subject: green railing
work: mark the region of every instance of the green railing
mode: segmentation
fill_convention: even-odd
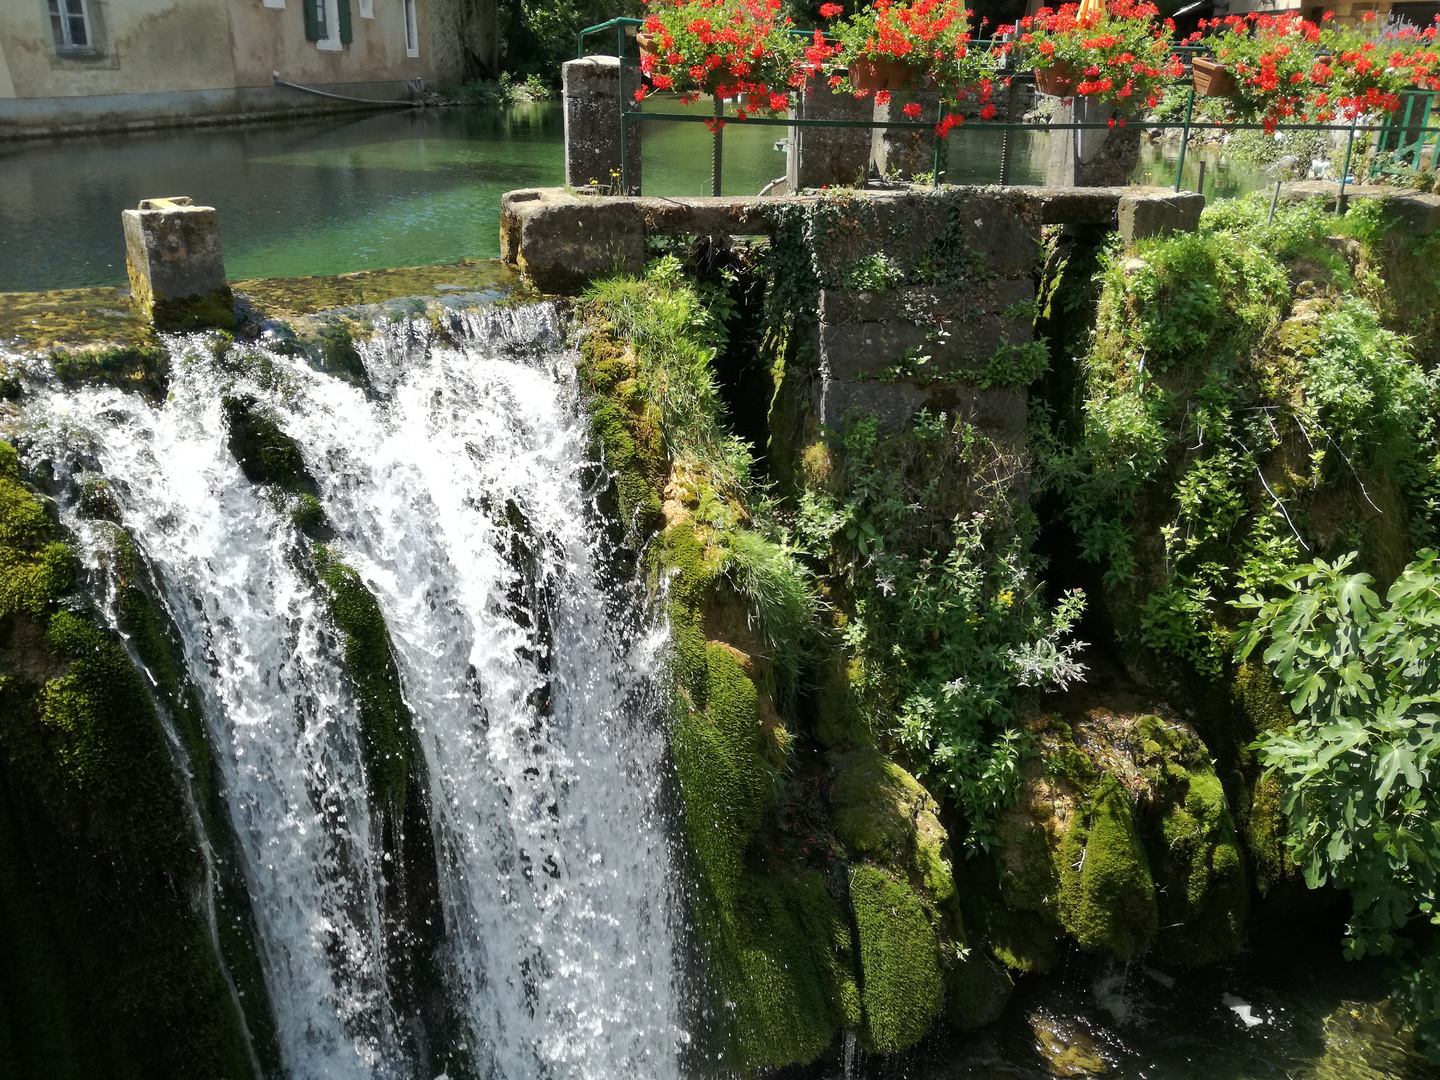
[[[1403,119],[1390,118],[1378,125],[1349,124],[1337,204],[1343,211],[1355,136],[1379,132],[1413,151],[1414,168],[1418,168],[1425,145],[1440,142],[1440,126],[1430,126],[1432,94],[1418,92],[1408,96]],[[846,128],[930,131],[933,135],[933,177],[937,185],[944,171],[943,158],[944,141],[931,121],[873,121],[751,116],[742,121],[748,125],[787,127]],[[716,98],[713,116],[671,112],[649,112],[631,106],[623,92],[619,96],[620,192],[638,196],[629,183],[627,132],[630,121],[710,123],[725,116],[725,100]],[[1001,134],[1000,184],[1008,184],[1009,138],[1012,131],[1108,130],[1108,122],[1018,122],[1014,120],[1014,94],[1009,94],[1007,119],[967,121],[967,127]],[[1174,190],[1180,191],[1190,132],[1198,130],[1265,130],[1265,124],[1194,121],[1195,90],[1187,77],[1174,85],[1187,85],[1188,95],[1184,121],[1135,121],[1138,128],[1182,131]],[[577,40],[577,56],[585,56],[585,38],[610,30],[615,30],[615,55],[623,68],[639,66],[639,57],[626,54],[627,29],[643,25],[642,19],[617,17],[580,31]],[[712,195],[720,195],[723,159],[723,125],[712,129]],[[1280,124],[1274,131],[1337,131],[1343,126],[1334,123]],[[1187,58],[1208,54],[1208,47],[1176,45],[1173,51]],[[1012,84],[1033,81],[1033,72],[1018,71],[1008,74]],[[971,43],[978,47],[992,47],[996,42],[988,39]],[[795,29],[790,32],[809,37],[813,31]]]

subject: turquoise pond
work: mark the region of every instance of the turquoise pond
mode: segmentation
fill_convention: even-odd
[[[563,183],[563,120],[558,102],[503,108],[428,109],[224,128],[197,128],[0,144],[0,292],[124,284],[125,270],[119,212],[146,197],[185,195],[219,210],[227,267],[231,279],[316,275],[497,257],[500,194],[510,189]],[[700,123],[645,123],[644,192],[651,195],[709,194],[710,134]],[[774,147],[786,128],[732,123],[724,131],[724,193],[754,194],[785,171],[785,154]],[[963,127],[950,135],[948,182],[993,183],[999,178],[1000,135]],[[1043,178],[1046,135],[1017,135],[1011,182],[1039,183]],[[1259,184],[1260,180],[1211,157],[1206,194],[1230,195]],[[1135,178],[1144,183],[1173,183],[1174,163],[1147,146]],[[1187,186],[1194,187],[1197,154],[1187,162]],[[650,107],[671,112],[679,108],[672,100]]]

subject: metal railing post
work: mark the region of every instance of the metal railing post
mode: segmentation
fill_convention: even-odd
[[[620,112],[619,131],[620,174],[619,181],[620,191],[616,194],[629,195],[627,132],[628,124],[628,111],[625,90],[626,86],[624,56],[624,25],[617,25],[617,47],[616,54],[618,62],[619,91],[618,95]]]
[[[712,130],[712,161],[711,194],[716,197],[721,195],[723,159],[723,133],[724,99],[716,93],[714,101],[716,122]]]
[[[1352,119],[1352,123],[1347,141],[1347,146],[1342,169],[1336,206],[1336,213],[1343,215],[1347,210],[1347,203],[1346,188],[1351,157],[1355,135],[1355,131],[1359,116],[1357,112],[1356,117]]]
[[[1183,171],[1188,143],[1188,138],[1195,96],[1193,80],[1189,90],[1185,119],[1182,131],[1182,139],[1177,167],[1177,173],[1174,188],[1177,192],[1181,190]]]

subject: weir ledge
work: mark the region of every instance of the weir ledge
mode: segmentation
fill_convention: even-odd
[[[500,228],[501,259],[517,268],[530,284],[545,292],[571,292],[593,278],[612,273],[642,273],[646,257],[646,239],[652,236],[749,236],[770,234],[773,209],[788,204],[851,200],[865,203],[880,216],[898,220],[914,216],[920,207],[942,203],[977,226],[965,238],[979,252],[993,247],[992,240],[1011,237],[1014,224],[1038,241],[1040,226],[1050,224],[1090,225],[1115,230],[1127,241],[1178,231],[1194,231],[1205,203],[1203,195],[1151,187],[1078,187],[990,186],[837,191],[789,196],[664,198],[610,196],[572,188],[536,188],[511,191],[503,195]],[[929,235],[913,235],[913,243],[923,244]],[[1003,224],[990,236],[989,223]]]

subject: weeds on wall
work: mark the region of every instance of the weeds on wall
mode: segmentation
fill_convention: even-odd
[[[1394,229],[1379,204],[1362,202],[1340,219],[1314,205],[1283,208],[1267,222],[1265,200],[1253,197],[1206,210],[1199,233],[1149,241],[1103,257],[1095,333],[1082,360],[1083,403],[1077,416],[1053,415],[1037,441],[1037,481],[1059,497],[1083,555],[1103,568],[1108,607],[1129,655],[1150,677],[1187,668],[1218,683],[1231,679],[1244,708],[1248,695],[1233,665],[1261,652],[1288,700],[1251,749],[1278,784],[1291,852],[1312,888],[1329,881],[1349,890],[1355,906],[1347,946],[1352,955],[1382,954],[1398,958],[1397,988],[1435,1050],[1440,1032],[1440,999],[1435,992],[1435,792],[1429,763],[1438,748],[1429,624],[1440,607],[1431,550],[1440,518],[1440,377],[1425,353],[1436,303],[1440,242]],[[1234,631],[1246,611],[1256,614],[1233,655]],[[1372,585],[1394,583],[1383,606]]]
[[[797,530],[812,552],[827,560],[852,604],[842,630],[843,645],[858,662],[852,681],[878,728],[889,730],[914,763],[948,793],[964,817],[968,845],[989,846],[996,817],[1012,802],[1027,744],[1013,713],[1017,686],[1063,686],[1082,674],[1071,632],[1084,604],[1080,593],[1067,595],[1053,611],[1042,595],[1031,550],[1035,522],[1015,487],[1027,463],[1017,449],[1002,447],[962,421],[922,411],[910,431],[880,436],[876,418],[851,415],[840,438],[842,475],[829,488],[811,487],[801,496]]]
[[[1218,677],[1228,656],[1229,602],[1245,591],[1264,591],[1305,559],[1363,546],[1376,571],[1392,576],[1439,522],[1440,436],[1434,425],[1440,382],[1416,361],[1408,339],[1384,326],[1374,300],[1383,300],[1358,255],[1385,227],[1365,203],[1340,223],[1357,241],[1331,238],[1336,222],[1316,206],[1285,209],[1266,225],[1263,200],[1253,199],[1208,211],[1200,230],[1107,255],[1093,344],[1083,361],[1084,401],[1078,437],[1067,439],[1040,429],[1036,472],[1042,485],[1062,495],[1083,556],[1103,566],[1107,585],[1126,598],[1131,618],[1120,628],[1156,652],[1181,657],[1203,673]],[[1291,275],[1302,278],[1292,297]]]

